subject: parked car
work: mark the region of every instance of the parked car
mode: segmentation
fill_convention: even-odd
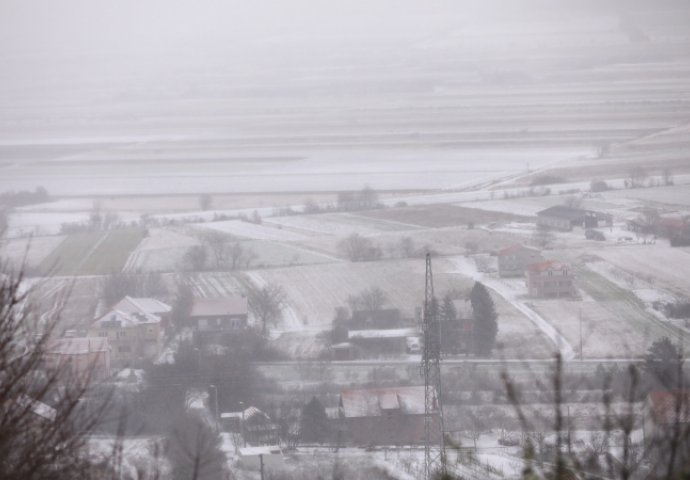
[[[588,230],[585,230],[585,235],[586,239],[599,241],[603,241],[606,239],[603,233],[597,230],[590,229],[586,229]]]

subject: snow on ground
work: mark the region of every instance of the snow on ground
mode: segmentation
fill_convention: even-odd
[[[658,288],[671,292],[674,296],[687,297],[690,290],[690,249],[686,248],[670,247],[666,241],[657,241],[656,244],[621,246],[613,248],[603,248],[596,252],[599,257],[628,273],[644,280]]]
[[[490,289],[494,291],[530,320],[554,345],[561,353],[564,359],[569,360],[575,358],[575,352],[571,344],[552,324],[539,314],[526,303],[518,298],[525,293],[524,279],[507,281],[494,278],[477,271],[475,263],[470,259],[463,257],[454,257],[453,260],[458,269],[458,273],[469,276],[474,279],[483,283]]]
[[[393,221],[368,217],[351,213],[326,213],[322,214],[299,215],[280,217],[272,217],[265,222],[288,227],[294,230],[316,234],[345,236],[352,233],[371,234],[392,231],[419,230],[419,226],[411,225]]]
[[[245,238],[261,240],[292,241],[299,241],[307,239],[304,235],[291,231],[279,228],[275,228],[267,223],[258,224],[237,220],[230,220],[228,221],[212,222],[192,225],[196,228],[201,229],[210,229]]]
[[[170,474],[170,466],[164,454],[164,438],[155,436],[145,437],[120,437],[100,435],[88,436],[87,445],[89,456],[95,463],[104,462],[110,466],[117,453],[118,445],[121,445],[121,479],[154,478],[167,478]]]
[[[28,267],[36,267],[64,240],[65,236],[40,236],[38,237],[28,237],[13,239],[8,239],[0,240],[0,258],[8,259],[14,266],[20,266],[25,260]]]
[[[148,229],[148,235],[142,240],[134,251],[130,254],[124,267],[124,271],[168,271],[177,269],[184,255],[189,247],[200,244],[199,241],[191,237],[169,229],[156,228]]]

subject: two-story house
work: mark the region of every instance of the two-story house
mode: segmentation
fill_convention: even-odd
[[[197,339],[203,343],[213,342],[228,334],[246,329],[248,320],[248,302],[245,296],[233,296],[210,298],[195,298],[190,315],[191,323],[196,335]]]
[[[527,277],[526,281],[529,295],[536,298],[553,297],[574,297],[576,294],[575,275],[569,265],[551,260],[527,266]]]
[[[162,323],[171,310],[169,306],[154,299],[148,299],[125,297],[91,325],[88,332],[88,336],[95,337],[106,337],[111,347],[111,360],[114,365],[121,366],[131,365],[143,361],[157,358],[161,351],[162,343]]]

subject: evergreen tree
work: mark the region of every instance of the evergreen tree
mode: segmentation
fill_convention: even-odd
[[[443,354],[456,354],[460,352],[462,340],[462,326],[458,318],[458,314],[454,304],[453,299],[450,293],[446,293],[443,298],[439,313],[439,319],[441,323],[441,350]]]
[[[681,355],[676,347],[668,337],[662,337],[653,343],[645,356],[644,370],[652,384],[656,384],[661,386],[666,389],[674,389],[679,388],[680,384],[679,372],[681,374],[683,360]]]
[[[325,409],[316,397],[313,397],[311,401],[305,405],[302,411],[300,422],[300,438],[302,442],[309,443],[319,443],[328,439],[330,435],[330,427],[327,415]]]
[[[498,329],[497,320],[497,315],[493,301],[486,287],[481,282],[476,282],[473,287],[470,296],[470,300],[473,311],[473,342],[474,352],[479,355],[489,355],[494,346]]]

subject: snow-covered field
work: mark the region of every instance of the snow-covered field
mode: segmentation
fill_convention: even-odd
[[[195,224],[195,227],[199,229],[210,229],[248,239],[285,241],[287,242],[306,240],[305,236],[299,233],[271,225],[267,222],[261,224],[257,224],[238,220],[225,221]]]
[[[8,259],[14,266],[19,266],[25,261],[26,265],[32,267],[36,267],[64,240],[64,236],[55,235],[53,236],[46,236],[26,237],[14,239],[8,239],[0,240],[0,258]]]
[[[632,275],[670,292],[680,297],[687,297],[690,290],[690,248],[671,247],[664,241],[657,241],[657,244],[622,246],[618,247],[601,249],[596,252],[598,256],[622,270]]]

